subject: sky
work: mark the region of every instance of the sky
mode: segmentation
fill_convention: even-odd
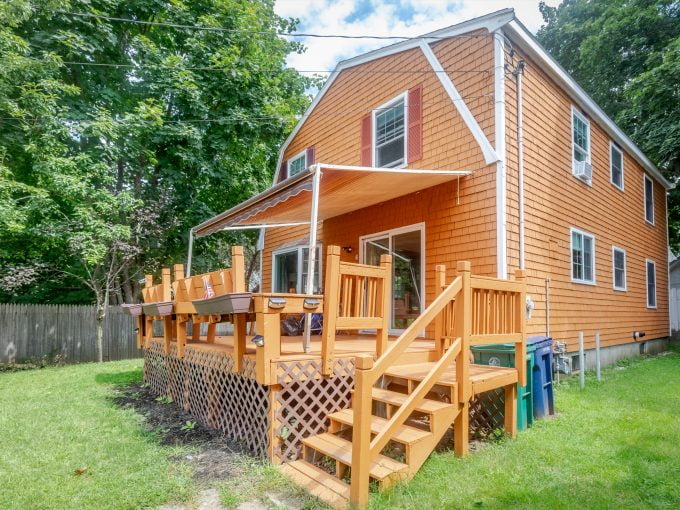
[[[517,16],[527,28],[534,32],[541,26],[542,20],[538,7],[539,0],[521,0],[513,2],[498,0],[276,0],[275,12],[282,17],[299,18],[298,32],[355,35],[388,35],[416,36],[504,8],[513,7]],[[293,54],[288,59],[288,65],[299,70],[329,70],[334,68],[337,62],[398,41],[302,38],[302,42],[307,46],[307,51],[302,54]],[[548,5],[558,5],[560,0],[545,0]]]

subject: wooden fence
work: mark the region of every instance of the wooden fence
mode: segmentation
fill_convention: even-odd
[[[92,305],[38,305],[0,304],[0,363],[17,362],[49,356],[62,355],[66,363],[97,361],[96,332],[97,334],[96,307]],[[123,313],[119,307],[109,307],[104,324],[103,351],[103,361],[137,358],[143,355],[136,345],[135,322],[132,317]]]

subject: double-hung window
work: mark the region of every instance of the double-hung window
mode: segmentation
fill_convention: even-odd
[[[622,191],[624,190],[624,181],[623,158],[623,152],[614,143],[610,143],[610,178],[613,185]]]
[[[614,290],[625,291],[626,289],[626,253],[623,249],[613,246],[612,249],[612,260],[613,282],[613,286]]]
[[[590,151],[590,124],[587,118],[572,107],[572,173],[581,179],[589,182],[592,177],[589,165],[591,160]]]
[[[649,223],[653,225],[654,223],[654,198],[653,181],[646,175],[644,175],[644,198],[645,216],[645,220]]]
[[[578,283],[595,284],[595,241],[594,236],[576,229],[572,227],[571,232],[571,261],[572,281]]]
[[[373,111],[374,152],[373,156],[374,166],[379,167],[399,167],[406,164],[406,152],[407,94],[403,94]]]
[[[288,169],[287,176],[290,177],[299,173],[303,171],[307,167],[306,156],[306,150],[305,150],[289,160],[288,163]]]
[[[647,259],[646,262],[646,281],[647,303],[647,308],[656,308],[657,304],[656,299],[656,265],[654,261]]]
[[[297,246],[273,251],[273,281],[272,286],[273,292],[290,293],[302,293],[306,292],[308,275],[309,257],[309,249],[305,246]],[[321,277],[321,247],[317,245],[317,252],[314,276],[314,292],[319,293]]]

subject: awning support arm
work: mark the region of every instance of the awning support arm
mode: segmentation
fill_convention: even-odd
[[[191,276],[192,262],[193,243],[194,239],[194,232],[192,227],[189,232],[189,236],[188,255],[187,260],[186,277],[187,277]]]
[[[318,164],[312,167],[313,174],[312,179],[312,195],[310,221],[309,248],[308,255],[308,266],[306,287],[305,292],[312,295],[314,291],[314,278],[317,260],[316,259],[317,229],[319,201],[319,192],[321,172]],[[303,347],[305,353],[309,352],[311,348],[311,314],[306,314]],[[299,269],[303,271],[304,267]]]

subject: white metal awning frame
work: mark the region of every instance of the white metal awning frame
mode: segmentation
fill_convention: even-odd
[[[324,170],[330,170],[334,172],[367,172],[379,174],[430,176],[437,176],[445,180],[431,184],[433,185],[471,175],[472,170],[439,170],[353,166],[316,163],[302,172],[279,183],[265,191],[222,213],[190,229],[186,275],[191,276],[191,270],[194,236],[203,237],[219,231],[229,231],[309,225],[309,246],[308,275],[314,275],[317,263],[316,256],[317,232],[320,198],[320,182]],[[295,221],[255,222],[247,223],[248,219],[305,191],[311,191],[309,221],[301,221],[297,217]],[[310,352],[310,317],[308,313],[305,321],[304,352]],[[307,278],[305,293],[312,294],[314,289],[314,277]],[[406,190],[401,196],[411,193],[414,190]]]

